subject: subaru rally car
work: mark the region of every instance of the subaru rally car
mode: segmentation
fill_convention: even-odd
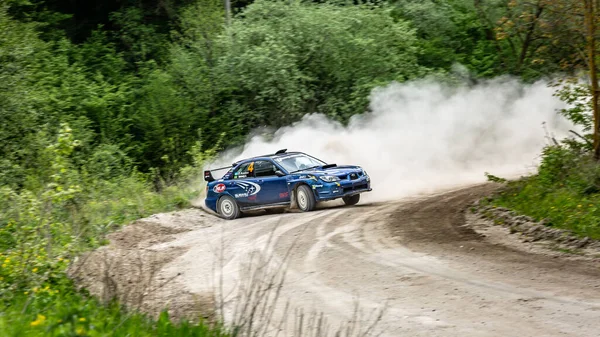
[[[274,154],[255,157],[238,161],[231,166],[212,170],[204,171],[204,178],[207,182],[207,195],[205,201],[206,206],[226,219],[234,219],[240,216],[241,212],[262,209],[273,209],[297,206],[302,211],[312,211],[318,202],[341,198],[346,205],[354,205],[360,201],[360,193],[371,191],[370,179],[366,172],[359,166],[339,166],[327,163],[301,152],[289,152],[285,149],[278,151]],[[218,181],[213,178],[212,171],[230,169]]]

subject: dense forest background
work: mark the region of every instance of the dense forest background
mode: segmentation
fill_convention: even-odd
[[[269,0],[175,0],[0,0],[0,261],[0,310],[0,331],[4,335],[35,335],[45,323],[57,335],[80,335],[95,326],[96,331],[140,335],[156,334],[156,324],[140,318],[123,323],[120,306],[104,307],[75,291],[65,274],[70,257],[104,243],[106,234],[123,223],[152,213],[185,206],[195,189],[188,189],[207,158],[228,147],[242,144],[251,130],[260,127],[279,127],[298,121],[304,114],[318,112],[343,123],[353,115],[368,112],[368,94],[377,86],[431,76],[441,81],[465,80],[453,71],[457,64],[467,68],[469,82],[502,75],[516,76],[527,82],[551,76],[579,79],[580,72],[595,69],[598,12],[593,0],[364,0],[273,1]],[[593,194],[588,204],[600,203],[600,171],[589,155],[593,140],[595,104],[588,86],[576,81],[556,93],[574,107],[561,112],[589,133],[570,143],[546,149],[544,167],[549,173],[537,180],[539,186],[514,207],[543,217],[555,203],[549,202],[544,209],[529,209],[530,202],[571,176],[574,182],[555,202]],[[164,320],[159,325],[169,335],[175,334]],[[600,219],[595,207],[588,222]]]
[[[446,75],[456,63],[466,66],[475,79],[510,74],[529,81],[584,65],[578,54],[584,41],[582,34],[572,34],[557,2],[488,0],[442,0],[379,2],[315,1],[232,1],[232,19],[227,19],[224,4],[219,0],[105,1],[4,0],[0,9],[0,126],[0,184],[19,189],[42,183],[36,181],[44,167],[42,151],[55,140],[62,123],[68,123],[78,143],[73,156],[74,163],[91,175],[109,178],[136,171],[153,175],[153,179],[171,183],[179,176],[182,167],[193,163],[193,152],[241,144],[249,131],[260,126],[280,127],[297,120],[306,113],[320,112],[340,121],[367,110],[369,92],[373,87],[395,81],[405,81],[431,74]],[[576,25],[577,16],[569,23]]]

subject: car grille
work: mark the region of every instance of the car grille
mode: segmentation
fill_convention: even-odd
[[[360,172],[354,172],[347,175],[343,175],[337,176],[342,180],[354,180],[358,179],[364,175]]]
[[[345,193],[349,192],[363,189],[367,189],[368,185],[366,184],[363,184],[352,187],[349,187],[343,188],[343,193]]]

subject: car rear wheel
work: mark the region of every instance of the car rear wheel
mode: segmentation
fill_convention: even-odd
[[[299,209],[305,212],[312,211],[315,207],[316,203],[314,195],[311,189],[306,185],[302,185],[298,187],[296,194],[297,204]]]
[[[342,199],[346,205],[354,205],[358,203],[360,199],[360,194],[355,194],[355,195],[343,197]]]
[[[237,218],[240,214],[240,209],[236,202],[232,197],[228,196],[224,196],[219,199],[217,206],[217,210],[220,215],[224,218],[230,220]]]

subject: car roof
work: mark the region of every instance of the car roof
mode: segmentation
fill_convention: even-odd
[[[304,154],[306,153],[298,152],[281,152],[283,153],[279,153],[264,155],[252,157],[240,160],[234,163],[232,166],[236,166],[242,163],[244,163],[248,161],[257,160],[266,160],[276,158],[283,157],[300,154]]]

